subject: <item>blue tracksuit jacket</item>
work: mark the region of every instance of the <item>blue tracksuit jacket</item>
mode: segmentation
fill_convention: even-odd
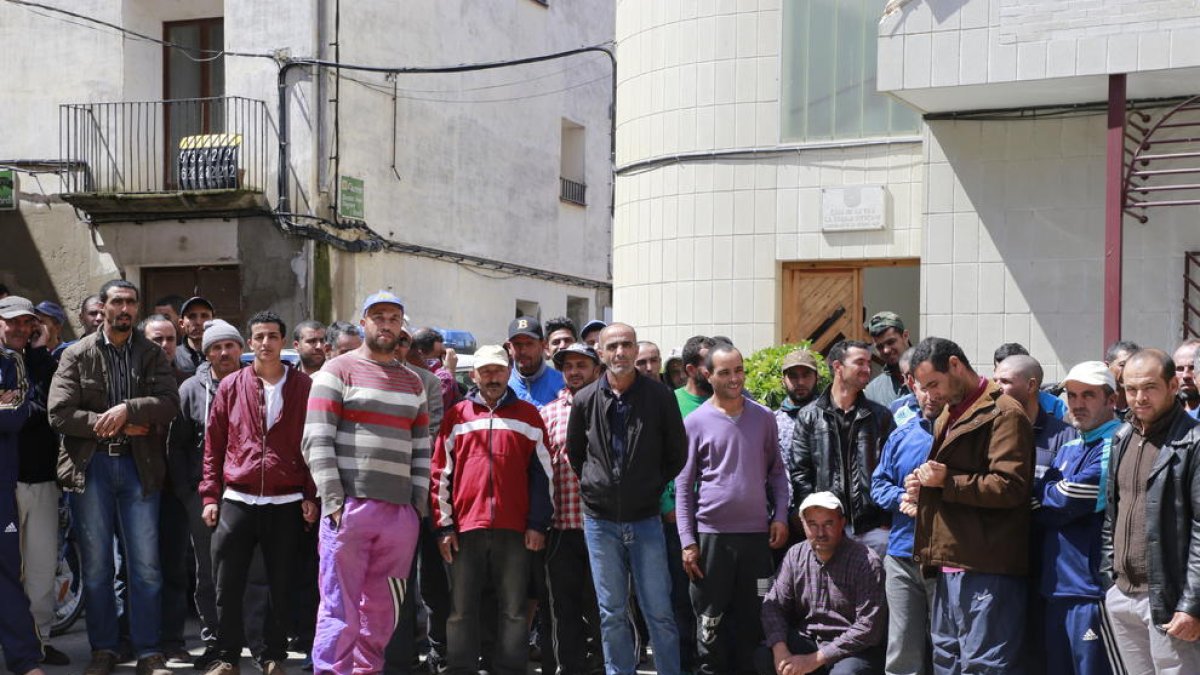
[[[1099,600],[1105,597],[1098,578],[1101,535],[1105,509],[1105,495],[1112,435],[1121,423],[1113,420],[1061,446],[1052,466],[1034,484],[1034,497],[1038,505],[1033,514],[1034,520],[1042,526],[1041,594],[1046,597],[1071,598]]]
[[[888,438],[881,453],[881,458],[873,473],[871,492],[872,499],[884,510],[892,513],[892,526],[889,536],[887,554],[896,557],[912,557],[914,529],[914,519],[899,513],[899,504],[904,492],[903,483],[906,476],[927,459],[933,443],[932,422],[923,418],[918,410],[905,424],[897,428]]]

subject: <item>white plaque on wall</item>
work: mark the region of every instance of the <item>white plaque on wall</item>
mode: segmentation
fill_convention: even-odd
[[[821,232],[834,232],[878,230],[887,228],[887,202],[885,188],[881,185],[864,185],[860,186],[821,188]]]

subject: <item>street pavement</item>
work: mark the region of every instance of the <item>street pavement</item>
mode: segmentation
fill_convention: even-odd
[[[82,615],[67,633],[51,640],[51,644],[71,657],[71,665],[59,667],[43,667],[47,675],[77,675],[83,671],[90,658],[90,651],[86,629],[85,619]],[[290,673],[303,675],[304,671],[299,669],[305,655],[297,653],[290,653],[285,668]],[[243,652],[241,667],[244,673],[252,674],[260,671],[251,658],[248,650]],[[191,674],[198,673],[187,663],[172,663],[167,666],[173,670]],[[119,665],[114,673],[135,673],[135,663],[131,661]],[[194,636],[199,634],[199,626],[193,618],[188,624],[186,634]],[[657,672],[651,668],[638,670],[639,675],[651,675]],[[190,651],[196,656],[203,651],[196,642]],[[531,675],[541,672],[540,668],[531,665],[528,672]]]

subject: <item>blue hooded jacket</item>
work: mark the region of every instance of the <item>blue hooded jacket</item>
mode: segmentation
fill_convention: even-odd
[[[892,513],[892,525],[888,542],[888,555],[904,558],[912,557],[914,530],[915,526],[913,518],[899,513],[899,505],[904,492],[904,479],[918,466],[927,460],[933,444],[932,421],[924,418],[919,410],[889,436],[881,453],[880,460],[873,473],[871,493],[872,499],[884,510]]]

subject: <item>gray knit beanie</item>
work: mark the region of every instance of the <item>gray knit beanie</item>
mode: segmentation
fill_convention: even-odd
[[[245,350],[245,343],[243,338],[236,328],[227,322],[221,319],[215,319],[205,322],[205,328],[202,340],[202,351],[206,356],[210,346],[218,342],[229,340],[237,341]]]

